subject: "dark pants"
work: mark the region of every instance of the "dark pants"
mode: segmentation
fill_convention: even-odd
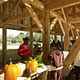
[[[62,80],[62,74],[61,76],[62,72],[62,68],[61,70],[51,71],[50,76],[51,76],[51,80]]]
[[[80,67],[76,66],[75,67],[74,72],[75,76],[75,80],[80,80]]]

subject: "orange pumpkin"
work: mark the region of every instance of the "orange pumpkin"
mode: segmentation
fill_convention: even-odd
[[[11,65],[6,65],[4,69],[4,75],[5,73],[4,78],[4,80],[17,80],[17,79],[19,75],[19,70],[17,65],[13,64]]]
[[[1,71],[5,73],[9,66],[10,65],[6,64],[3,69],[3,70]]]
[[[26,67],[31,70],[31,73],[36,72],[38,68],[38,64],[36,60],[31,60],[33,61],[29,61],[26,63]]]

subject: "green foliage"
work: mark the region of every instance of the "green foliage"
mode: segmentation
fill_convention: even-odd
[[[23,42],[24,33],[19,33],[15,38],[16,42],[21,43]]]
[[[30,36],[30,32],[28,32],[24,35],[29,38]]]
[[[35,42],[39,41],[38,42],[41,41],[42,41],[42,34],[38,33],[34,33],[33,36],[34,41],[37,41]]]

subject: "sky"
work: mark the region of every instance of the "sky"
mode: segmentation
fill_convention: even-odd
[[[7,29],[7,35],[10,35],[15,36],[22,32],[23,33],[25,34],[27,32],[23,31],[20,31]],[[0,35],[2,35],[2,29],[0,29]]]

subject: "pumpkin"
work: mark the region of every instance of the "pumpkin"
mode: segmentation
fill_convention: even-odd
[[[30,69],[31,73],[36,72],[38,68],[38,64],[36,60],[31,60],[33,61],[28,61],[26,64],[26,68]]]
[[[8,68],[8,66],[10,65],[6,64],[3,69],[3,70],[1,71],[5,73]]]
[[[17,79],[19,75],[19,70],[17,65],[13,64],[11,65],[5,65],[4,70],[4,80],[17,80]]]
[[[19,70],[19,76],[22,76],[26,68],[25,64],[18,62],[20,63],[15,64],[18,66]]]

